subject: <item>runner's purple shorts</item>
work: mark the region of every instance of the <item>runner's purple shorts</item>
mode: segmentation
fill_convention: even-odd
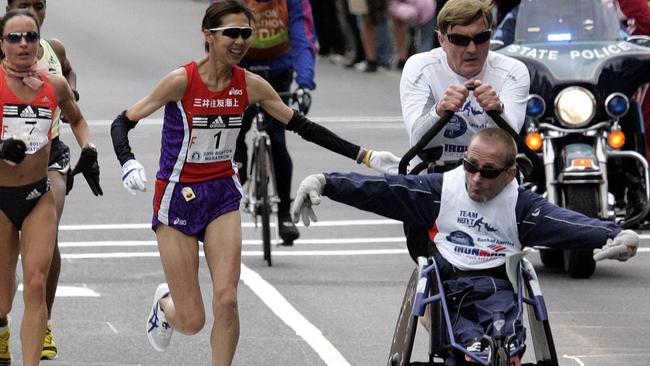
[[[152,230],[156,230],[157,225],[163,224],[173,228],[187,235],[203,239],[206,227],[214,220],[224,214],[239,209],[242,196],[242,188],[236,175],[227,177],[196,183],[177,183],[156,179],[153,208]]]

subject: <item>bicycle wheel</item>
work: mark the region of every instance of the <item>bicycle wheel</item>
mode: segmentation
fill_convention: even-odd
[[[257,189],[257,197],[258,208],[257,213],[261,216],[262,234],[262,239],[264,258],[270,267],[272,265],[271,252],[271,239],[270,218],[272,209],[269,194],[270,175],[269,170],[271,158],[270,150],[265,139],[260,139],[257,147],[255,164],[256,168],[255,176]]]

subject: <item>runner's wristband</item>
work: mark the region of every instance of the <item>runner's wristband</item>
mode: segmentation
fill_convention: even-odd
[[[347,157],[353,160],[356,160],[360,150],[360,146],[351,143],[341,138],[328,129],[318,124],[311,121],[298,111],[294,109],[294,114],[285,127],[285,129],[296,133],[306,140],[317,144],[329,150]]]
[[[126,116],[126,109],[114,120],[111,126],[111,135],[115,153],[121,165],[124,165],[128,160],[135,159],[135,157],[131,150],[128,139],[128,131],[135,127],[138,121],[131,121]]]
[[[356,158],[357,165],[363,163],[365,159],[367,154],[368,154],[368,150],[366,148],[362,147],[361,147]]]
[[[363,163],[368,167],[372,167],[370,165],[370,159],[373,152],[373,150],[368,150],[363,159]]]

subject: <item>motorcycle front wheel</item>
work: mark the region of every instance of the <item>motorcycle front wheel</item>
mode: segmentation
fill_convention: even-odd
[[[564,197],[565,207],[572,210],[594,218],[598,218],[598,213],[599,193],[598,186],[594,184],[585,185],[580,184],[578,185],[568,185],[564,187]],[[585,250],[564,250],[564,267],[571,277],[576,278],[588,278],[592,276],[595,270],[596,264],[593,258],[593,249],[587,249]]]
[[[562,268],[564,265],[564,254],[562,250],[544,249],[540,249],[540,258],[545,267],[552,268]]]

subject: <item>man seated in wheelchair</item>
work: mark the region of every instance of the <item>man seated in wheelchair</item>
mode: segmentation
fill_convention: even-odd
[[[614,223],[591,218],[570,210],[556,206],[537,194],[519,187],[515,178],[517,171],[515,164],[516,145],[506,131],[496,128],[487,128],[478,132],[473,136],[460,166],[443,174],[369,176],[353,173],[328,173],[311,175],[301,182],[292,210],[295,223],[302,217],[305,225],[316,218],[311,205],[318,205],[321,195],[346,204],[412,225],[431,229],[423,243],[408,243],[411,256],[432,254],[445,284],[456,341],[471,350],[478,350],[483,334],[492,335],[493,312],[504,312],[507,333],[516,334],[520,342],[525,341],[523,326],[518,319],[516,297],[505,270],[506,256],[521,251],[523,246],[544,246],[556,249],[594,249],[594,260],[611,259],[625,261],[636,254],[640,237],[634,232],[622,229]],[[444,365],[461,365],[465,362],[462,358],[457,362],[451,356]]]

